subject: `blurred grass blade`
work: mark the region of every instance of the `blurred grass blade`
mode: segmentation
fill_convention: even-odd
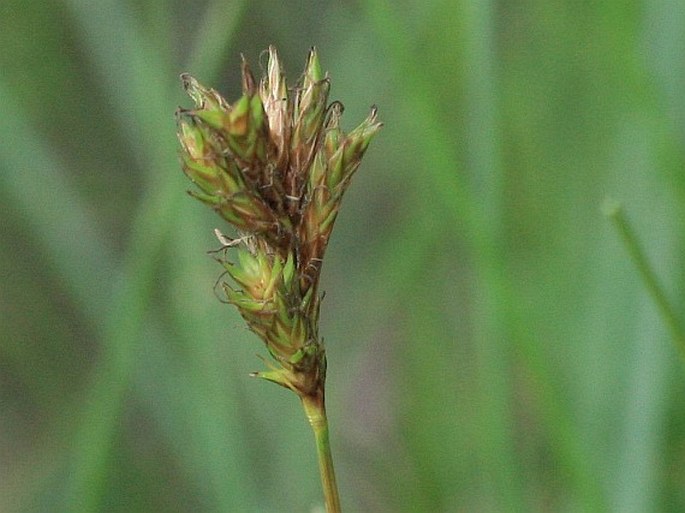
[[[443,215],[449,215],[453,225],[452,229],[463,228],[466,232],[466,238],[470,240],[479,234],[473,215],[474,210],[473,200],[468,193],[468,188],[459,172],[461,167],[454,154],[454,145],[448,126],[441,122],[441,108],[433,77],[425,73],[420,56],[414,54],[410,38],[396,36],[400,33],[409,33],[398,18],[396,10],[383,0],[371,0],[364,3],[365,10],[381,43],[385,46],[396,80],[403,84],[403,88],[407,93],[401,104],[406,110],[400,116],[412,122],[412,135],[415,139],[415,146],[421,149],[423,155],[430,156],[431,168],[437,172],[425,174],[426,180],[417,180],[415,185],[439,203],[432,211],[438,219]]]
[[[167,347],[157,338],[146,346],[141,358],[143,364],[147,364],[148,371],[138,373],[136,383],[141,398],[148,406],[162,436],[173,449],[181,470],[196,490],[202,490],[207,512],[244,511],[257,511],[255,502],[258,495],[252,482],[245,479],[245,466],[240,464],[247,461],[247,446],[240,441],[243,431],[234,396],[225,392],[230,388],[220,378],[226,376],[227,369],[219,368],[224,361],[216,357],[216,349],[199,345],[191,355],[195,357],[194,361],[176,361],[171,358]],[[198,342],[216,340],[200,331],[193,334]],[[197,326],[191,323],[186,329],[191,330]]]
[[[107,324],[102,367],[97,373],[86,401],[80,430],[75,439],[74,453],[67,491],[65,511],[96,512],[104,490],[109,448],[136,362],[135,350],[154,283],[156,262],[163,244],[173,228],[175,200],[181,181],[181,175],[168,172],[174,168],[175,142],[173,135],[173,89],[176,78],[170,71],[170,56],[156,54],[152,42],[145,39],[141,28],[136,28],[135,18],[122,3],[111,0],[95,3],[82,0],[70,0],[69,5],[84,34],[84,41],[111,96],[116,112],[120,114],[122,128],[136,152],[140,166],[146,172],[148,185],[134,220],[129,247]],[[222,52],[217,51],[214,58],[219,59]]]
[[[506,277],[498,272],[496,248],[500,246],[501,192],[501,167],[493,159],[498,153],[494,124],[495,108],[494,103],[492,49],[492,8],[488,2],[467,9],[469,17],[466,56],[473,72],[469,99],[472,108],[471,117],[475,129],[470,145],[474,175],[480,177],[479,190],[486,192],[483,198],[468,197],[467,187],[460,181],[450,139],[443,129],[439,112],[439,102],[430,100],[439,98],[431,75],[422,71],[422,62],[412,53],[409,39],[394,37],[404,31],[387,3],[380,1],[366,3],[372,20],[395,65],[396,73],[407,87],[407,108],[412,112],[418,144],[431,159],[433,172],[426,175],[431,197],[442,196],[441,208],[433,210],[438,216],[449,215],[452,222],[467,228],[466,238],[473,246],[480,281],[476,306],[477,345],[481,352],[476,358],[480,371],[483,408],[481,454],[492,478],[489,486],[496,491],[496,505],[515,505],[514,509],[522,509],[523,501],[520,487],[516,482],[516,458],[513,453],[512,422],[507,400],[510,393],[506,376],[508,351],[504,348],[506,336],[502,310],[506,305],[501,294],[501,282]],[[483,84],[491,84],[483,90]]]
[[[205,255],[187,242],[194,237],[179,234],[191,234],[205,218],[199,208],[192,208],[177,224],[179,236],[173,240],[171,250],[175,255],[171,268],[173,277],[171,307],[174,331],[187,343],[182,382],[187,390],[176,392],[185,399],[183,409],[189,413],[184,423],[197,423],[194,429],[204,444],[198,444],[194,453],[186,450],[183,432],[172,439],[194,468],[207,468],[206,479],[210,480],[220,511],[250,510],[258,495],[255,483],[247,480],[242,463],[248,464],[247,444],[243,442],[247,434],[241,416],[236,414],[241,408],[239,404],[240,394],[239,386],[232,382],[248,374],[231,373],[232,367],[227,368],[222,347],[229,342],[219,336],[225,332],[226,318],[216,316],[216,310],[207,307],[207,302],[214,303],[215,299],[211,291],[212,276],[207,276]],[[180,386],[171,384],[180,378],[172,370],[159,379],[168,383],[172,390]],[[178,427],[169,426],[171,432],[178,433]],[[226,311],[221,304],[211,305]]]
[[[536,399],[540,406],[541,421],[552,442],[550,449],[567,483],[568,490],[571,494],[573,502],[578,504],[580,511],[589,511],[600,513],[608,511],[601,480],[597,478],[591,458],[587,454],[586,442],[579,435],[572,409],[564,392],[555,382],[548,356],[544,352],[545,342],[538,339],[527,321],[523,318],[517,337],[518,346],[524,353],[527,365],[526,370],[530,375],[536,394]]]
[[[3,203],[21,213],[26,222],[29,239],[35,239],[36,246],[41,247],[74,300],[96,330],[101,328],[106,314],[111,293],[107,286],[93,286],[93,278],[99,276],[103,269],[115,269],[115,261],[108,244],[93,223],[87,207],[66,178],[69,174],[63,167],[59,157],[26,122],[26,117],[0,79],[0,138],[3,142],[0,146],[0,193]]]
[[[65,498],[64,512],[81,511],[85,513],[97,511],[106,487],[109,452],[136,361],[134,351],[144,316],[154,273],[154,260],[159,253],[167,223],[161,222],[170,211],[153,198],[144,197],[135,219],[128,253],[112,300],[113,307],[108,317],[103,344],[102,362],[93,378],[75,439]],[[169,88],[159,64],[161,56],[154,55],[135,30],[131,14],[126,12],[123,4],[108,1],[96,3],[75,0],[68,2],[84,33],[86,44],[110,93],[116,111],[121,117],[121,125],[137,155],[141,167],[149,164],[148,175],[161,175],[157,158],[151,158],[165,148],[171,151],[171,145],[163,140],[158,122],[161,118]],[[171,199],[173,180],[164,180],[162,187],[150,190]]]
[[[671,334],[672,338],[681,357],[685,364],[685,329],[678,315],[670,302],[644,252],[631,225],[625,216],[622,206],[614,200],[606,198],[603,208],[605,213],[613,223],[622,240],[646,287],[648,292],[654,301]]]
[[[223,52],[231,46],[233,39],[245,12],[247,1],[237,1],[213,0],[206,9],[202,19],[192,51],[185,70],[208,84],[220,75]]]
[[[161,175],[160,160],[168,159],[167,150],[174,147],[173,117],[167,120],[164,115],[173,103],[174,82],[170,80],[173,75],[170,55],[160,55],[154,42],[148,38],[135,15],[127,8],[127,4],[113,0],[101,0],[97,2],[86,0],[67,0],[67,4],[82,33],[83,44],[111,102],[109,106],[119,121],[121,133],[125,136],[136,156],[139,166],[147,175],[156,177]]]
[[[490,476],[484,483],[486,490],[499,490],[492,497],[494,508],[521,511],[531,508],[524,500],[522,475],[514,439],[512,360],[513,352],[511,329],[507,322],[511,301],[506,262],[504,261],[503,194],[504,172],[500,159],[501,139],[498,127],[497,89],[499,76],[496,72],[494,1],[464,3],[465,28],[464,68],[468,71],[465,78],[466,103],[468,108],[466,132],[471,135],[466,142],[474,185],[473,203],[481,237],[474,241],[474,262],[478,281],[473,300],[477,376],[483,412],[479,417],[480,449]]]
[[[640,513],[658,510],[652,505],[656,504],[665,465],[661,456],[664,429],[668,423],[669,403],[668,384],[672,382],[674,366],[670,365],[673,355],[672,348],[665,342],[662,323],[658,313],[654,311],[653,304],[648,300],[642,302],[637,317],[635,339],[626,341],[631,347],[627,347],[626,356],[631,359],[628,371],[627,399],[622,416],[623,424],[619,437],[619,454],[616,465],[619,470],[615,475],[611,495],[611,503],[615,511],[630,513]]]

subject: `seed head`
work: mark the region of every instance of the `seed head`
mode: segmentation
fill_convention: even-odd
[[[318,285],[323,256],[345,191],[371,140],[381,127],[375,108],[359,126],[346,135],[339,127],[343,108],[340,102],[328,103],[330,78],[322,72],[316,49],[310,50],[302,77],[293,88],[288,88],[276,49],[269,47],[266,73],[257,86],[247,61],[242,61],[242,96],[231,105],[217,91],[204,87],[188,74],[181,75],[183,87],[196,104],[194,109],[176,111],[183,170],[198,188],[190,194],[209,205],[240,232],[240,239],[231,240],[218,233],[225,251],[219,259],[232,281],[220,284],[228,302],[236,306],[251,330],[261,338],[275,361],[270,370],[253,374],[293,390],[301,396],[323,395],[326,361],[323,343],[318,333],[319,300]],[[229,256],[234,247],[237,255]]]

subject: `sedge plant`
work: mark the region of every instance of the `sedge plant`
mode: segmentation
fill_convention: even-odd
[[[218,283],[226,301],[236,307],[250,329],[262,339],[271,357],[266,369],[250,374],[285,387],[298,395],[314,434],[327,513],[340,512],[340,502],[331,455],[325,404],[326,355],[318,324],[321,299],[319,281],[324,254],[345,192],[371,140],[381,127],[375,108],[359,126],[348,133],[341,131],[340,123],[343,107],[339,101],[328,103],[330,78],[322,73],[316,49],[310,50],[302,76],[294,87],[288,87],[276,49],[269,47],[266,74],[257,83],[244,57],[242,63],[242,97],[231,105],[215,90],[204,87],[188,74],[181,75],[183,86],[195,103],[194,109],[179,109],[176,113],[183,171],[199,189],[189,193],[212,208],[236,229],[236,236],[230,237],[215,230],[222,246],[217,259],[226,271]]]

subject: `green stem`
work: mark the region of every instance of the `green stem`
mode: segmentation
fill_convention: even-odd
[[[614,200],[606,199],[604,207],[605,213],[612,220],[620,235],[649,292],[656,304],[670,331],[681,357],[685,362],[685,329],[668,299],[645,255],[630,224],[626,218],[620,204]]]
[[[323,394],[320,396],[308,396],[302,397],[302,403],[308,420],[313,430],[315,438],[321,480],[324,494],[326,513],[340,513],[341,509],[330,446],[328,425]]]

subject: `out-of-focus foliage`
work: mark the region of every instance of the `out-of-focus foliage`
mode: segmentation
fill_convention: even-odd
[[[173,112],[184,100],[177,75],[186,70],[232,99],[239,97],[239,52],[256,62],[269,43],[277,46],[290,76],[301,68],[309,47],[314,44],[333,79],[332,97],[346,104],[346,130],[357,124],[375,102],[385,124],[347,194],[324,267],[322,321],[329,361],[328,402],[333,448],[346,512],[677,512],[685,509],[685,372],[657,311],[599,205],[607,193],[621,200],[674,307],[685,317],[685,150],[685,12],[679,2],[441,1],[277,2],[97,0],[2,0],[0,16],[0,512],[303,512],[322,503],[310,431],[293,396],[246,377],[263,364],[253,356],[263,350],[232,309],[216,300],[211,289],[221,269],[204,251],[217,248],[211,229],[227,227],[184,194],[186,184],[178,164]]]

